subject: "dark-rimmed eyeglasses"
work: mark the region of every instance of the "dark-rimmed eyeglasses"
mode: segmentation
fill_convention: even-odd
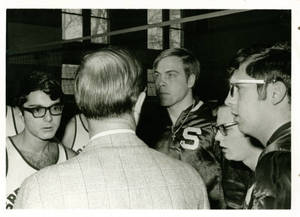
[[[41,118],[45,116],[47,111],[49,110],[50,114],[54,116],[57,116],[62,114],[63,108],[64,106],[61,104],[55,104],[53,105],[48,107],[44,107],[38,106],[40,107],[34,107],[30,108],[22,107],[23,110],[26,111],[30,112],[33,116],[33,117],[37,118]]]
[[[219,125],[215,125],[213,126],[214,132],[216,135],[219,130],[220,132],[223,136],[227,136],[228,134],[227,129],[238,124],[237,122],[231,122],[227,123]]]
[[[235,91],[234,91],[238,84],[263,84],[267,83],[263,80],[251,79],[252,80],[248,79],[250,80],[244,79],[240,79],[242,80],[235,80],[230,82],[230,88],[229,92],[231,97],[235,97],[234,96]]]

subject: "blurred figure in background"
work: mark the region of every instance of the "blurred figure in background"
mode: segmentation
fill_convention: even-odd
[[[6,105],[6,137],[11,136],[17,135],[18,134],[24,130],[24,121],[22,117],[22,114],[19,108],[15,106]]]
[[[64,134],[62,141],[63,145],[71,149],[77,153],[80,153],[89,140],[89,136],[88,123],[86,118],[82,113],[78,113],[80,114],[77,114],[73,117],[71,119],[66,126]]]

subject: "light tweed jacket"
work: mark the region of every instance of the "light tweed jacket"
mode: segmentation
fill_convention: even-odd
[[[117,209],[123,208],[128,209],[196,209],[209,208],[206,189],[202,179],[196,171],[191,166],[178,160],[174,159],[147,147],[136,135],[127,133],[104,136],[89,142],[86,148],[77,156],[63,163],[45,168],[25,180],[19,192],[15,206],[15,208],[88,208]]]

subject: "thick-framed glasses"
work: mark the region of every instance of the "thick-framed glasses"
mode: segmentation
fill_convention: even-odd
[[[53,105],[48,107],[44,107],[38,106],[40,107],[34,107],[30,108],[22,107],[23,110],[30,112],[33,116],[33,117],[37,118],[41,118],[45,116],[47,111],[49,110],[50,114],[54,116],[57,116],[62,114],[63,108],[64,106],[61,104],[55,104]]]
[[[223,136],[227,136],[228,135],[228,131],[227,129],[238,124],[237,122],[228,122],[230,123],[220,124],[222,125],[217,125],[213,126],[214,132],[216,135],[219,130],[220,132]]]
[[[267,83],[263,80],[259,80],[255,79],[251,80],[250,79],[248,80],[244,79],[246,80],[235,80],[230,82],[230,88],[229,92],[231,97],[234,97],[235,90],[235,86],[236,88],[238,84],[263,84]]]

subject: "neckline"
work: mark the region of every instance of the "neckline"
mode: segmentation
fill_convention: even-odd
[[[15,140],[14,142],[11,136],[10,136],[8,137],[7,137],[16,151],[18,152],[21,157],[29,166],[38,171],[46,167],[40,168],[36,167],[35,165],[31,164],[23,154],[21,150],[22,149],[19,149],[15,142]],[[58,163],[60,155],[60,150],[59,145],[58,143],[54,144],[57,146],[58,154],[58,156],[56,162],[53,164],[51,165],[54,165]],[[50,164],[49,166],[51,166]]]
[[[192,112],[194,112],[200,108],[204,103],[203,101],[195,99],[191,105],[187,108],[181,112],[175,123],[171,125],[173,126],[170,127],[177,128],[179,124],[179,121],[181,124],[183,119],[184,120],[183,123],[187,117]]]
[[[195,111],[193,110],[194,108],[198,103],[196,105],[196,101],[194,101],[193,104],[183,111],[178,118],[175,123],[171,128],[172,135],[172,139],[174,142],[176,135],[176,134],[182,127],[192,111]],[[178,122],[181,118],[180,118],[183,113],[185,116],[182,120],[181,124],[180,125],[176,127],[176,126]]]
[[[102,132],[96,134],[90,138],[90,141],[92,141],[101,137],[107,136],[110,135],[118,134],[129,133],[135,134],[135,131],[131,129],[115,129],[113,130],[102,131]]]

